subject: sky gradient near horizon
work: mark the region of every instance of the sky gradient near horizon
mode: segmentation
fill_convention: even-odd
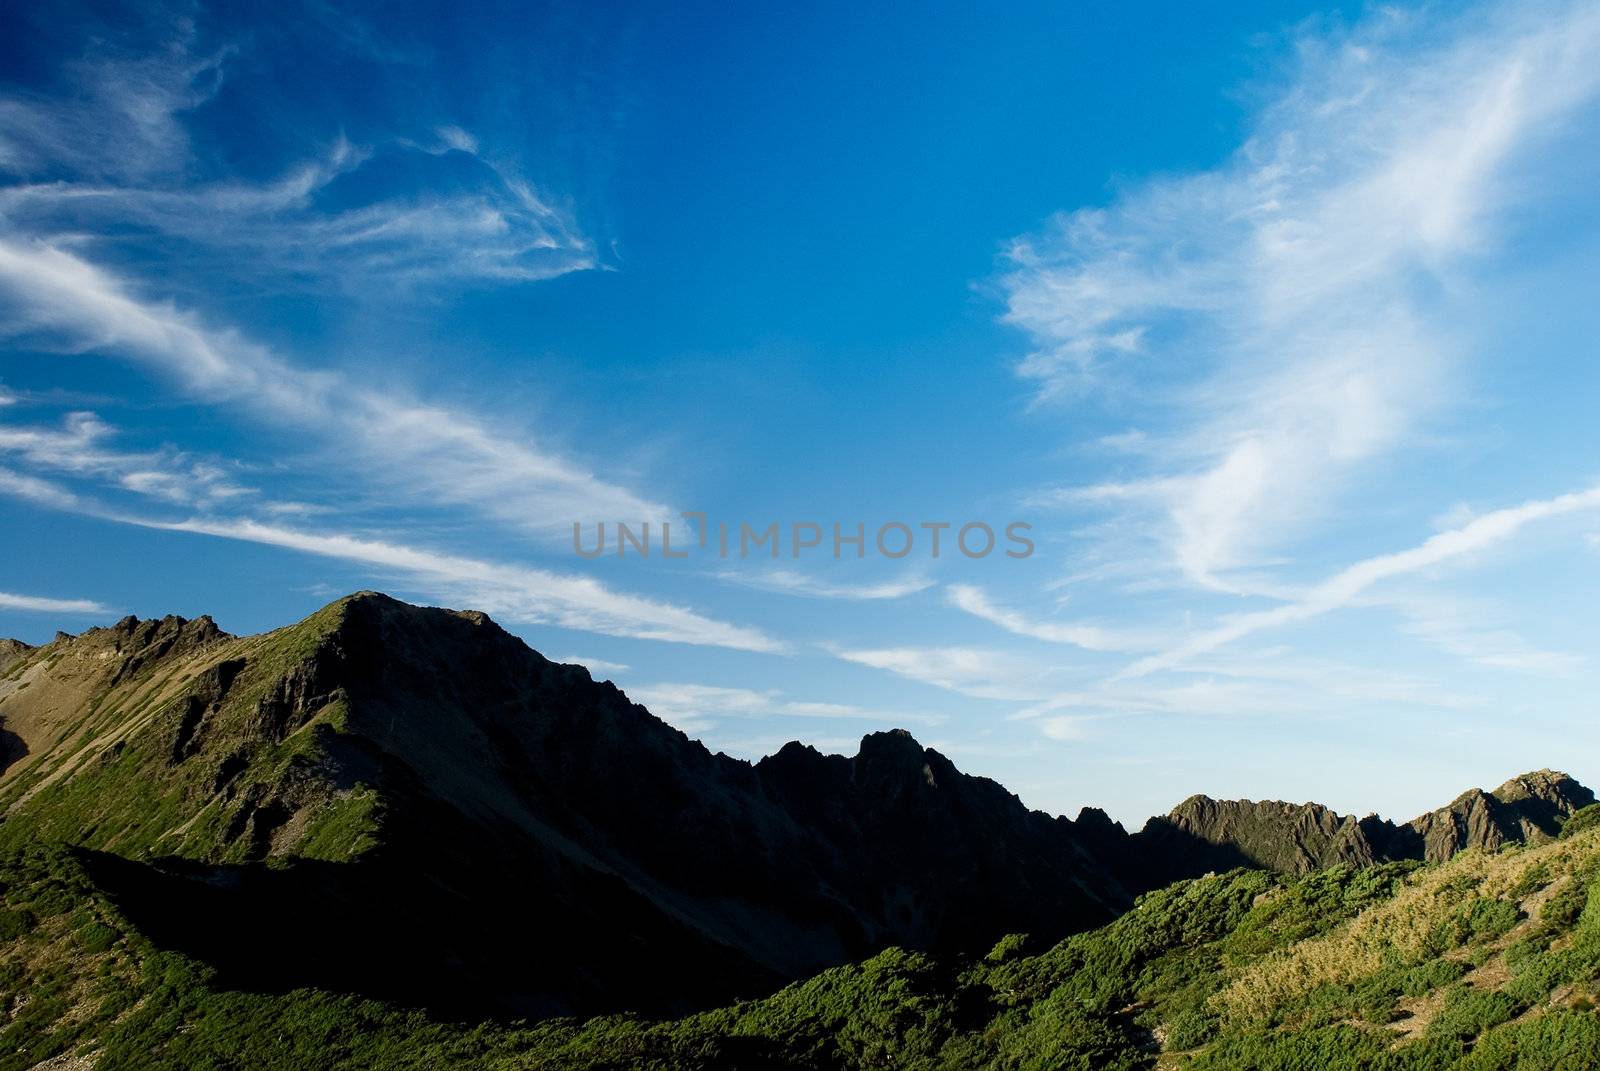
[[[408,5],[403,12],[302,0],[282,5],[5,5],[0,55],[0,633],[33,642],[133,615],[210,614],[233,633],[286,625],[345,592],[373,587],[412,601],[483,609],[551,658],[581,662],[711,748],[753,759],[794,738],[849,754],[863,732],[897,726],[1052,813],[1097,804],[1131,825],[1191,794],[1308,800],[1404,820],[1465,790],[1546,765],[1600,781],[1600,301],[1600,5],[1541,2],[1339,9],[1264,0],[1206,12],[1189,5],[927,5],[913,12],[825,2],[800,16],[759,5]],[[686,510],[720,522],[783,526],[782,556],[579,557],[572,524],[667,522],[692,542]],[[1031,556],[931,554],[923,522],[1031,524]],[[897,520],[919,536],[903,559],[875,554],[871,533]],[[833,523],[867,530],[866,556],[831,557]],[[823,547],[793,556],[790,525],[821,524]]]

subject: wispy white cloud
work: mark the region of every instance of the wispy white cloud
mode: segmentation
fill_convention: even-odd
[[[1483,706],[1482,694],[1463,692],[1435,679],[1411,673],[1386,671],[1329,658],[1300,656],[1285,647],[1235,654],[1216,654],[1185,667],[1164,681],[1110,680],[1059,693],[1011,714],[1011,720],[1037,720],[1049,736],[1051,724],[1072,724],[1077,735],[1086,735],[1091,722],[1143,716],[1313,718],[1360,716],[1376,710],[1425,710],[1457,712]]]
[[[22,176],[62,170],[100,180],[145,181],[182,171],[191,154],[183,114],[208,101],[220,86],[230,48],[201,49],[191,20],[173,23],[168,45],[132,55],[103,47],[68,64],[63,74],[71,90],[49,95],[8,92],[0,95],[0,171]]]
[[[574,664],[581,665],[590,670],[591,674],[601,677],[625,673],[630,669],[629,665],[596,658],[576,655],[565,655],[561,656],[549,656],[552,661],[564,664]]]
[[[1227,571],[1252,563],[1319,513],[1356,469],[1407,442],[1434,407],[1452,396],[1467,323],[1477,310],[1461,279],[1505,234],[1507,211],[1544,192],[1550,175],[1524,164],[1548,150],[1550,138],[1586,138],[1587,125],[1570,121],[1593,106],[1600,83],[1600,11],[1585,2],[1498,6],[1458,15],[1381,8],[1349,34],[1301,41],[1301,65],[1280,96],[1257,116],[1252,136],[1223,168],[1134,185],[1107,207],[1062,215],[1044,232],[1015,242],[1007,285],[1009,321],[1029,332],[1038,347],[1019,368],[1047,399],[1065,397],[1133,375],[1189,384],[1164,400],[1196,416],[1191,426],[1151,435],[1142,444],[1153,473],[1076,492],[1078,497],[1148,518],[1180,572],[1198,584],[1228,589]]]
[[[764,591],[808,597],[869,601],[897,599],[923,591],[933,586],[934,580],[914,574],[891,580],[875,582],[841,583],[790,570],[776,569],[756,572],[726,571],[719,574],[722,579]]]
[[[1252,634],[1314,618],[1349,605],[1380,582],[1416,573],[1476,553],[1508,540],[1531,523],[1600,507],[1600,486],[1486,513],[1455,529],[1441,532],[1409,550],[1372,557],[1349,566],[1320,582],[1294,601],[1270,609],[1236,615],[1163,651],[1134,662],[1117,675],[1122,678],[1133,678],[1182,665],[1195,657],[1215,651]]]
[[[478,141],[472,134],[458,126],[452,125],[440,126],[435,131],[443,145],[449,149],[473,155],[478,153],[479,145]]]
[[[1092,651],[1123,651],[1149,647],[1152,641],[1148,638],[1143,639],[1118,631],[1091,624],[1036,621],[1016,612],[996,605],[982,589],[969,585],[951,585],[948,589],[950,602],[961,610],[1015,634],[1048,642],[1075,646]]]
[[[125,490],[178,505],[207,507],[256,494],[253,489],[238,483],[220,462],[192,457],[171,448],[147,451],[124,451],[109,445],[117,431],[91,412],[68,413],[58,428],[0,424],[0,454],[9,454],[25,465],[80,476],[92,476],[104,479]]]
[[[976,698],[1037,702],[1046,693],[1038,682],[1043,674],[1038,665],[1012,652],[1000,650],[965,647],[922,647],[852,648],[835,646],[827,648],[836,656],[850,662],[890,672],[904,678]]]
[[[385,481],[390,492],[436,503],[469,506],[498,519],[558,539],[574,519],[599,516],[670,517],[674,511],[601,479],[579,465],[532,444],[530,437],[492,429],[481,417],[364,387],[335,372],[300,368],[233,331],[208,329],[198,318],[168,304],[139,300],[120,279],[66,250],[51,245],[0,238],[0,304],[6,308],[10,334],[30,334],[35,345],[98,352],[134,362],[174,380],[194,398],[236,406],[258,420],[299,430],[329,446],[345,466],[358,461],[364,474]]]
[[[787,700],[772,710],[777,715],[785,717],[822,719],[840,719],[876,722],[885,727],[902,727],[906,725],[941,725],[947,720],[943,715],[901,711],[892,711],[849,704],[827,702]]]
[[[191,22],[179,22],[165,45],[128,55],[101,45],[65,68],[62,88],[53,95],[0,93],[0,171],[17,179],[0,187],[0,217],[8,229],[53,241],[125,246],[153,234],[183,243],[172,262],[226,275],[270,278],[276,287],[301,281],[342,283],[372,293],[411,283],[503,282],[541,279],[597,266],[596,249],[569,214],[522,176],[514,161],[484,151],[477,137],[456,124],[440,125],[423,141],[398,136],[376,146],[356,147],[339,134],[322,153],[288,166],[278,179],[194,178],[201,169],[190,150],[185,115],[207,103],[221,85],[233,45],[201,51]],[[338,180],[357,172],[382,173],[371,188],[389,191],[375,198],[323,197]],[[420,168],[418,162],[449,153],[458,159]]]
[[[665,682],[628,688],[629,698],[645,707],[662,720],[686,733],[699,732],[714,726],[720,718],[729,716],[750,717],[764,713],[776,696],[776,692],[688,683]]]
[[[1413,672],[1384,669],[1325,655],[1301,654],[1286,645],[1214,653],[1197,665],[1184,670],[1186,674],[1263,683],[1282,687],[1308,704],[1315,701],[1304,697],[1332,698],[1348,710],[1368,709],[1379,706],[1428,707],[1449,710],[1462,710],[1483,704],[1482,692],[1463,690],[1457,683]]]
[[[437,598],[480,609],[512,622],[549,624],[602,634],[750,651],[781,652],[784,645],[759,630],[726,623],[666,602],[618,592],[589,577],[482,560],[344,532],[310,531],[243,517],[193,517],[175,521],[129,513],[46,480],[0,467],[0,495],[9,495],[40,506],[159,531],[182,532],[267,545],[327,558],[359,563],[401,578]]]
[[[342,533],[315,532],[244,520],[192,519],[172,522],[123,518],[150,528],[260,543],[391,570],[508,621],[549,624],[610,635],[765,652],[779,652],[781,644],[758,630],[724,623],[679,606],[614,591],[592,578],[491,562]]]
[[[96,601],[83,599],[65,599],[22,595],[0,591],[0,610],[81,615],[107,615],[114,612],[103,604]]]
[[[1374,600],[1392,607],[1403,616],[1405,631],[1444,652],[1470,663],[1491,668],[1544,676],[1571,676],[1585,665],[1586,659],[1576,653],[1541,649],[1531,644],[1514,629],[1503,623],[1494,608],[1479,601],[1457,596],[1408,592]]]
[[[830,720],[842,719],[874,722],[885,728],[914,724],[937,725],[945,719],[936,715],[877,710],[846,704],[791,699],[778,689],[759,690],[680,682],[662,682],[628,688],[628,693],[632,699],[684,732],[705,731],[727,718],[744,719],[790,718]]]
[[[1078,741],[1086,739],[1090,736],[1089,719],[1076,716],[1065,715],[1046,718],[1039,725],[1043,734],[1050,739],[1058,741]]]
[[[368,289],[418,283],[534,281],[597,266],[596,251],[569,216],[523,182],[484,160],[481,187],[449,193],[425,191],[406,197],[327,211],[316,208],[317,194],[342,175],[358,170],[372,155],[340,141],[325,162],[297,167],[278,181],[263,186],[219,185],[168,191],[52,183],[0,187],[0,209],[15,230],[52,241],[112,245],[153,233],[187,244],[185,263],[215,272],[271,279],[278,287],[299,282],[333,283]]]
[[[0,466],[0,493],[40,506],[71,512],[97,512],[96,507],[73,492],[53,481]]]

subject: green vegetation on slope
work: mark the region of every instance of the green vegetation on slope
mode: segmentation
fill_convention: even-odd
[[[1006,938],[981,960],[952,962],[896,949],[787,987],[772,996],[663,1023],[622,1016],[525,1024],[460,1025],[355,996],[310,990],[273,994],[222,991],[208,966],[151,944],[90,880],[92,858],[69,848],[25,845],[0,860],[0,1071],[22,1070],[61,1052],[93,1053],[100,1071],[125,1068],[739,1068],[1233,1069],[1368,1068],[1475,1071],[1600,1066],[1600,827],[1536,847],[1466,853],[1445,865],[1394,864],[1362,870],[1339,866],[1287,882],[1256,870],[1209,876],[1153,892],[1115,923],[1035,952],[1023,936]]]
[[[330,786],[331,756],[355,746],[346,733],[347,705],[341,692],[320,695],[315,678],[318,651],[330,643],[350,600],[340,600],[295,625],[257,636],[228,638],[207,621],[187,622],[174,618],[92,630],[74,642],[38,649],[11,667],[10,674],[32,672],[50,696],[38,698],[35,710],[8,708],[6,717],[48,721],[48,711],[82,709],[86,712],[58,734],[35,724],[41,747],[0,782],[0,850],[46,839],[85,844],[131,858],[178,856],[228,864],[261,859],[314,833],[317,841],[300,856],[343,862],[375,845],[372,802],[363,791]],[[280,828],[267,819],[302,811],[317,814],[315,830],[291,822]],[[327,810],[339,814],[331,824],[322,820]]]

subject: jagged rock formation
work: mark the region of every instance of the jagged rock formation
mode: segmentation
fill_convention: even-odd
[[[1512,779],[1489,794],[1473,788],[1446,806],[1400,825],[1373,815],[1357,820],[1315,803],[1293,804],[1276,801],[1216,801],[1200,794],[1182,802],[1166,816],[1151,819],[1141,832],[1123,841],[1100,842],[1098,852],[1134,887],[1152,887],[1185,877],[1242,866],[1257,866],[1287,874],[1299,874],[1341,863],[1359,867],[1387,861],[1414,860],[1441,862],[1468,848],[1495,849],[1507,843],[1535,842],[1556,837],[1565,818],[1596,800],[1592,792],[1564,773],[1542,770]]]
[[[1092,858],[1071,824],[1026,809],[1016,797],[991,780],[962,774],[939,752],[921,747],[904,729],[866,735],[856,757],[824,756],[812,748],[792,742],[754,767],[764,794],[805,834],[800,843],[828,846],[813,866],[844,902],[877,902],[883,920],[870,944],[892,931],[917,947],[987,948],[998,935],[988,921],[997,905],[1011,918],[1031,920],[1009,932],[1059,933],[1062,919],[1126,905],[1128,897]]]
[[[1488,794],[1473,788],[1447,806],[1413,820],[1407,827],[1414,832],[1413,851],[1420,840],[1421,856],[1432,863],[1446,860],[1461,850],[1474,847],[1495,848],[1510,842],[1533,842],[1558,836],[1562,821],[1581,808],[1595,802],[1594,793],[1565,774],[1546,769],[1514,778]]]
[[[1299,874],[1339,863],[1361,866],[1372,865],[1377,856],[1356,818],[1344,817],[1318,804],[1295,805],[1276,801],[1218,801],[1199,794],[1178,805],[1167,817],[1151,819],[1136,839],[1135,851],[1151,875],[1144,884],[1165,884],[1176,876],[1231,869],[1237,866],[1257,866],[1283,873]]]
[[[4,674],[10,666],[33,650],[31,646],[14,639],[0,638],[0,674]]]
[[[681,1007],[758,991],[893,944],[980,951],[1009,931],[1058,935],[1106,922],[1130,902],[1125,890],[1078,844],[1072,824],[1030,810],[994,782],[968,776],[903,732],[869,734],[856,757],[825,756],[796,743],[755,765],[709,752],[580,667],[552,664],[481,614],[419,608],[368,592],[337,602],[295,626],[259,637],[229,637],[207,619],[126,620],[25,653],[0,685],[0,720],[19,745],[0,778],[0,843],[43,835],[115,854],[99,864],[154,930],[193,944],[251,985],[291,985],[311,980],[433,1002],[442,990],[488,994],[513,1011]],[[304,961],[362,976],[305,980],[282,963],[313,940],[329,943]],[[118,861],[163,859],[159,874]],[[397,957],[396,934],[415,935]]]

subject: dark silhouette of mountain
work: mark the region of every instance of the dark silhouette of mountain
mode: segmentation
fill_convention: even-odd
[[[231,638],[207,619],[126,620],[32,651],[0,688],[0,716],[20,749],[0,780],[0,841],[45,835],[101,851],[99,874],[149,930],[200,953],[242,986],[318,984],[437,1004],[449,999],[534,1014],[573,1010],[679,1008],[761,991],[891,945],[979,952],[1012,930],[1058,936],[1104,923],[1126,907],[1130,897],[1078,842],[1072,824],[1028,809],[993,781],[968,776],[902,731],[868,734],[855,757],[826,756],[795,743],[755,765],[708,751],[579,667],[551,663],[481,614],[419,608],[365,592],[333,604],[298,625],[259,637]]]
[[[126,620],[36,648],[0,643],[0,848],[45,838],[83,847],[96,880],[145,933],[214,965],[224,985],[270,992],[310,986],[389,998],[462,1015],[685,1010],[754,994],[891,946],[980,954],[1011,932],[1049,941],[1103,924],[1130,907],[1133,895],[1184,877],[1246,865],[1296,874],[1341,862],[1361,865],[1550,837],[1593,793],[1548,770],[1472,794],[1406,825],[1340,816],[1320,806],[1192,798],[1134,835],[1092,807],[1072,821],[1030,810],[997,783],[965,774],[902,730],[867,734],[855,756],[825,755],[795,742],[755,764],[712,753],[580,667],[552,663],[478,613],[414,607],[376,593],[358,593],[274,633],[234,638],[207,619]]]

